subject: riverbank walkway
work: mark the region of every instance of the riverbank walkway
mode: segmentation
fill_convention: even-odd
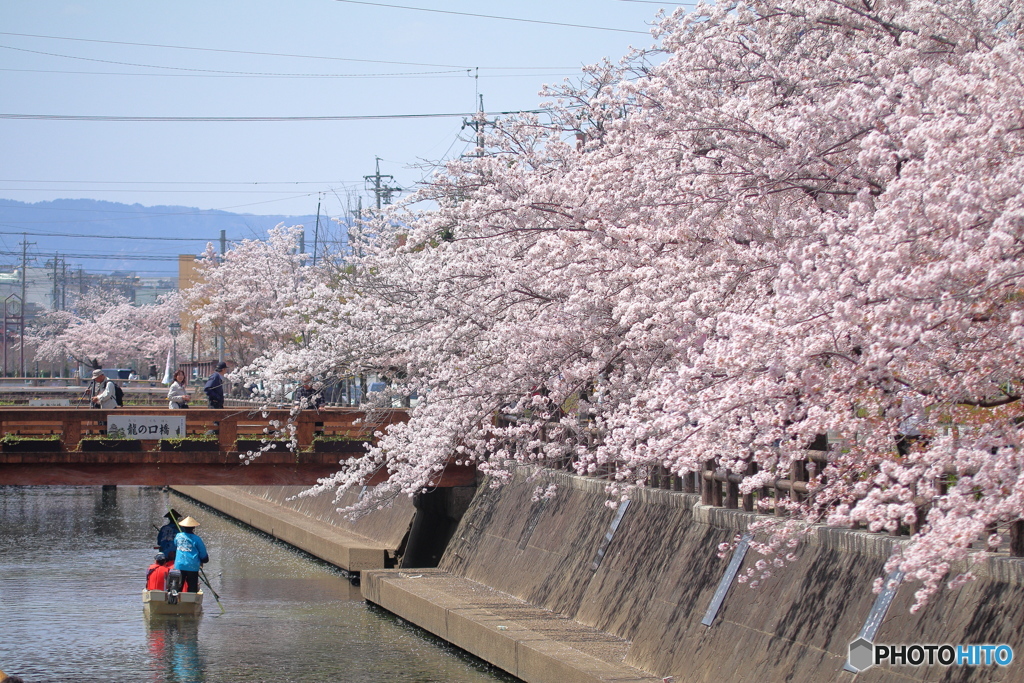
[[[624,664],[629,647],[628,641],[557,614],[480,583],[436,569],[371,570],[362,574],[361,588],[364,598],[474,655],[530,683],[662,683],[664,679]]]

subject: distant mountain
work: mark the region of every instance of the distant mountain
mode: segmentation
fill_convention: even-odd
[[[222,230],[228,243],[265,237],[267,230],[279,224],[306,226],[306,250],[312,251],[316,216],[261,216],[179,206],[153,206],[131,205],[87,199],[68,199],[31,203],[0,199],[0,267],[15,268],[21,265],[23,240],[28,242],[29,266],[43,266],[58,253],[71,271],[80,267],[89,272],[135,271],[140,277],[170,277],[177,273],[177,254],[201,254],[209,241],[219,250]],[[340,239],[338,225],[321,217],[319,236],[321,241]]]

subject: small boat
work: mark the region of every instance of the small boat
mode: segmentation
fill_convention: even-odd
[[[204,594],[202,589],[195,593],[178,593],[176,602],[171,603],[167,602],[168,591],[143,589],[143,608],[150,614],[197,614],[201,612]]]

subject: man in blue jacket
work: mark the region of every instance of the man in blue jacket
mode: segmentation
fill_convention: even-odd
[[[182,520],[178,524],[181,530],[175,537],[176,554],[174,564],[175,569],[180,571],[186,585],[185,592],[198,592],[199,584],[199,572],[202,565],[210,560],[204,542],[195,532],[195,528],[200,524],[190,516]]]
[[[204,386],[204,391],[208,398],[210,408],[215,408],[220,409],[224,407],[224,390],[223,371],[227,369],[227,363],[220,361],[216,367],[216,371],[212,374]]]

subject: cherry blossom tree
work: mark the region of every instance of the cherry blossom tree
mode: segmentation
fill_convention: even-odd
[[[570,461],[580,473],[607,477],[612,496],[626,496],[661,469],[681,476],[712,466],[746,477],[744,493],[785,477],[819,434],[839,438],[802,501],[769,501],[785,507],[790,521],[767,530],[758,550],[783,558],[801,523],[862,524],[872,531],[917,530],[908,546],[889,562],[920,582],[916,607],[923,606],[978,537],[999,525],[1020,524],[1024,507],[1020,428],[1024,254],[1024,8],[1009,0],[754,0],[722,3],[664,17],[656,30],[659,48],[588,68],[583,84],[549,89],[549,114],[511,117],[488,129],[486,154],[453,162],[414,198],[435,202],[432,210],[399,209],[374,221],[344,277],[309,288],[283,308],[305,323],[308,341],[259,360],[262,373],[381,371],[390,374],[393,392],[422,396],[407,423],[390,427],[368,454],[317,488],[356,486],[382,466],[392,474],[375,499],[420,490],[441,472],[453,454],[502,480],[521,464]]]
[[[314,268],[306,263],[309,256],[300,252],[300,243],[303,230],[301,226],[289,227],[279,226],[270,230],[266,240],[245,240],[232,246],[223,257],[217,256],[210,245],[200,262],[198,283],[182,292],[184,302],[194,320],[207,329],[224,335],[227,354],[240,366],[247,366],[259,357],[305,343],[306,323],[298,304],[306,299],[315,285]]]
[[[166,295],[155,304],[136,306],[122,295],[101,290],[93,290],[78,298],[70,311],[51,311],[41,317],[29,336],[30,343],[36,344],[36,359],[62,362],[69,357],[84,365],[102,364],[125,359],[158,358],[167,353],[173,341],[169,333],[169,323],[180,315],[181,305],[177,294]]]

